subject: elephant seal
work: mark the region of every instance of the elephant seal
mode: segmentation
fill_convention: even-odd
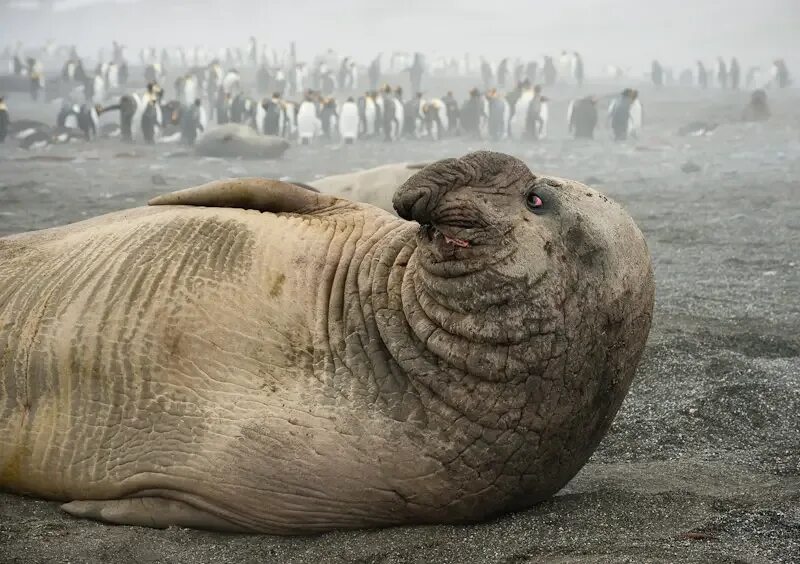
[[[308,183],[322,192],[373,205],[394,214],[392,198],[396,190],[412,176],[429,163],[407,163],[403,162],[384,165],[375,168],[321,178]]]
[[[284,139],[278,137],[261,135],[250,127],[235,123],[229,123],[217,127],[208,131],[199,138],[195,145],[195,151],[197,155],[223,158],[272,159],[279,158],[289,147],[289,143]]]
[[[245,179],[218,182],[155,198],[151,206],[114,213],[72,225],[0,239],[0,488],[68,502],[62,507],[72,515],[114,523],[287,534],[412,523],[465,523],[528,507],[554,494],[582,467],[609,426],[628,389],[648,335],[655,292],[649,256],[642,234],[622,207],[580,183],[533,175],[521,161],[500,153],[480,152],[431,164],[409,179],[394,195],[398,218],[379,209],[273,180]]]

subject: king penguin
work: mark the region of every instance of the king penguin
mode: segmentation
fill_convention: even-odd
[[[308,94],[300,104],[297,111],[297,127],[299,140],[301,144],[310,145],[315,138],[319,135],[321,128],[321,123],[318,116],[316,104]]]
[[[353,97],[349,97],[342,105],[339,115],[339,129],[340,135],[345,144],[354,144],[358,137],[359,123],[359,115],[358,108]]]

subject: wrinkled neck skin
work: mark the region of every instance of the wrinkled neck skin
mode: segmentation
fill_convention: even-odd
[[[416,520],[470,520],[530,505],[554,494],[582,467],[605,433],[627,390],[637,358],[626,357],[625,334],[647,334],[648,319],[636,331],[625,320],[625,303],[614,303],[608,308],[593,308],[605,291],[604,280],[585,276],[573,251],[546,230],[529,233],[523,246],[513,226],[482,242],[474,232],[468,249],[431,240],[423,225],[386,216],[354,227],[343,254],[329,265],[334,271],[321,298],[324,359],[317,357],[335,395],[383,418],[393,448],[411,450],[423,460],[436,460],[441,471],[430,477],[452,484]],[[459,238],[454,221],[441,227]]]
[[[564,311],[552,302],[564,302],[563,291],[549,281],[560,273],[542,273],[531,279],[513,274],[514,245],[498,246],[480,259],[466,260],[449,277],[431,259],[418,223],[394,221],[395,228],[383,233],[381,229],[364,245],[371,250],[349,268],[355,287],[345,284],[346,295],[330,309],[343,308],[342,333],[333,336],[340,346],[331,346],[335,356],[334,384],[336,391],[398,423],[388,425],[401,433],[395,448],[412,446],[422,460],[436,460],[441,471],[436,479],[452,484],[422,506],[415,519],[424,521],[444,518],[469,521],[511,509],[527,507],[553,494],[581,467],[601,436],[582,437],[589,447],[585,455],[562,457],[563,452],[539,448],[552,442],[553,429],[567,437],[574,435],[573,421],[583,424],[570,408],[542,414],[552,397],[560,394],[558,381],[566,369],[564,316],[553,319],[539,317],[543,311]],[[355,359],[343,375],[345,359]],[[453,249],[454,253],[470,253],[473,249]]]
[[[468,258],[449,263],[447,268],[430,256],[429,250],[419,244],[419,226],[409,221],[396,235],[388,238],[367,263],[362,264],[359,281],[369,281],[370,287],[359,290],[370,296],[365,321],[377,333],[388,356],[383,365],[401,389],[383,389],[380,394],[394,419],[421,418],[425,423],[449,427],[458,420],[476,424],[485,429],[504,430],[519,424],[522,398],[518,389],[530,373],[542,372],[544,366],[530,366],[520,362],[528,348],[563,324],[563,319],[537,319],[531,298],[547,277],[545,273],[533,280],[507,272],[514,259],[514,245],[498,246],[487,253],[476,253],[470,249],[452,248],[453,256],[461,254]],[[417,406],[407,399],[407,391],[417,398]]]

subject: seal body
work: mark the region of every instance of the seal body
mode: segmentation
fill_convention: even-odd
[[[65,502],[64,509],[74,515],[115,523],[290,534],[407,523],[466,522],[529,506],[552,495],[574,475],[594,450],[626,393],[644,345],[652,312],[653,286],[648,253],[640,232],[620,206],[581,184],[535,176],[517,159],[494,153],[477,153],[428,165],[398,188],[393,202],[399,218],[378,209],[276,181],[249,179],[213,183],[155,199],[152,207],[119,212],[69,226],[0,239],[0,487]]]
[[[259,135],[255,130],[248,126],[236,123],[228,123],[209,130],[200,137],[195,146],[195,151],[198,155],[223,158],[270,159],[279,158],[289,148],[289,143],[284,139],[278,137],[266,135]]]
[[[309,182],[309,184],[321,192],[352,200],[369,204],[389,212],[394,213],[392,198],[396,190],[413,175],[426,165],[423,163],[393,163],[369,169],[325,177]]]

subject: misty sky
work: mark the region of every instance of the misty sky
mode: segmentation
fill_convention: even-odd
[[[494,59],[507,55],[532,58],[566,49],[582,51],[590,73],[609,63],[644,71],[654,57],[678,68],[691,65],[698,57],[710,62],[718,56],[738,56],[745,64],[768,64],[774,57],[784,56],[795,69],[800,65],[800,0],[672,0],[663,3],[650,0],[351,0],[329,1],[280,0],[123,0],[59,0],[57,12],[45,14],[28,10],[5,8],[0,25],[0,35],[7,44],[19,40],[29,45],[52,39],[59,43],[77,43],[84,53],[93,56],[115,38],[134,48],[150,45],[167,46],[204,44],[213,47],[245,44],[249,34],[280,50],[296,39],[301,60],[329,47],[367,62],[377,51],[420,50],[433,55],[484,54]]]

